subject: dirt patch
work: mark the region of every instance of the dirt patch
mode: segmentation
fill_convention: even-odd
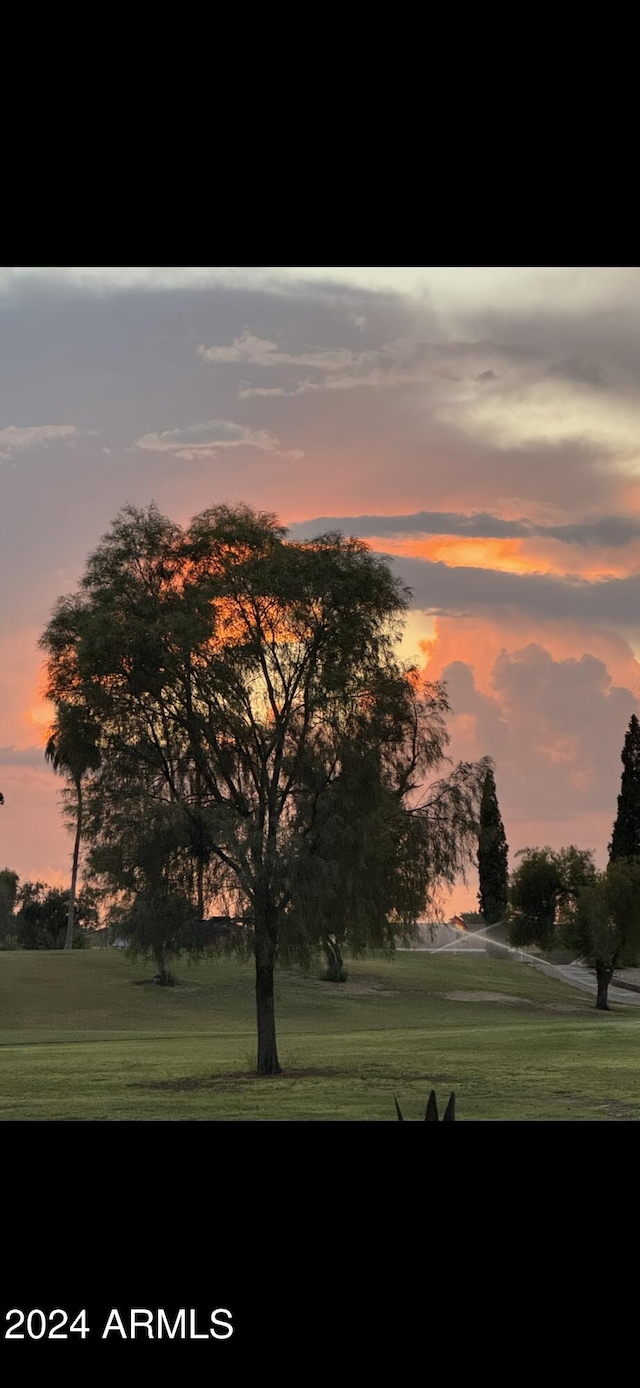
[[[398,996],[398,990],[383,989],[370,985],[357,983],[349,984],[348,982],[343,984],[318,981],[315,986],[323,991],[340,995],[360,996],[369,995],[384,997]]]
[[[448,1073],[428,1074],[404,1073],[398,1077],[399,1081],[410,1083],[418,1082],[432,1085],[437,1084],[456,1084],[456,1078]]]
[[[585,1009],[578,1006],[569,1004],[540,1002],[515,995],[491,992],[473,991],[459,991],[442,995],[449,1000],[467,1002],[500,1002],[525,1006],[537,1007],[541,1010],[564,1014],[582,1014]]]
[[[502,1002],[533,1006],[535,1004],[528,1000],[519,996],[493,992],[477,991],[459,991],[442,995],[451,1000],[465,1002]]]
[[[195,981],[175,978],[171,984],[160,984],[157,976],[145,978],[129,980],[127,986],[144,987],[152,987],[156,989],[161,989],[166,993],[178,991],[202,991],[203,985]]]
[[[544,1007],[544,1010],[560,1013],[570,1013],[575,1014],[584,1012],[586,1005],[582,1008],[573,1005],[556,1003],[539,1004]]]
[[[228,1072],[210,1076],[177,1078],[173,1080],[145,1081],[133,1082],[126,1087],[157,1091],[178,1091],[215,1090],[219,1092],[239,1091],[251,1082],[261,1081],[265,1079],[289,1080],[336,1077],[340,1072],[334,1069],[287,1069],[279,1076],[258,1076],[255,1071],[239,1072]]]

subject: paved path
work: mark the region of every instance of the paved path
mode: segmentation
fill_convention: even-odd
[[[547,961],[524,950],[515,950],[501,944],[497,947],[522,964],[528,964],[595,997],[597,990],[595,973],[582,964],[576,962],[568,965],[552,965]],[[608,991],[609,1003],[640,1007],[640,968],[620,969],[613,977],[618,981],[611,984]],[[443,946],[424,945],[412,948],[418,952],[468,954],[486,954],[485,941],[479,937],[483,932],[478,932],[478,947],[474,948],[470,942],[472,937],[467,934],[464,946],[457,940]],[[495,942],[488,942],[495,949]]]
[[[545,961],[531,959],[527,961],[550,976],[559,978],[578,988],[596,995],[597,987],[595,975],[583,965],[578,964],[564,965],[552,965]],[[609,987],[608,998],[610,1003],[623,1004],[634,1006],[640,1006],[640,992],[632,991],[616,985],[614,981]]]

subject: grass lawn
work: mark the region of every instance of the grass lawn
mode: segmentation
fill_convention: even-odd
[[[330,985],[283,970],[277,975],[276,1000],[279,1052],[285,1075],[271,1079],[256,1079],[252,964],[217,960],[177,964],[178,987],[163,990],[150,983],[151,968],[111,950],[0,953],[0,1119],[144,1119],[395,1120],[394,1093],[407,1118],[422,1118],[431,1086],[443,1102],[455,1088],[458,1120],[640,1119],[640,1007],[615,1006],[610,1014],[596,1013],[593,998],[520,963],[484,958],[403,953],[391,961],[376,959],[351,963],[347,985]]]

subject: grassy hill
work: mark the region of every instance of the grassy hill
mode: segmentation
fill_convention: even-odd
[[[217,960],[177,965],[178,987],[160,990],[150,982],[152,970],[116,951],[0,953],[0,1119],[202,1119],[395,1120],[393,1097],[396,1093],[407,1118],[422,1118],[430,1087],[443,1099],[455,1088],[458,1119],[635,1119],[640,1117],[640,1008],[618,1007],[609,1014],[596,1013],[591,997],[510,960],[404,953],[392,959],[351,963],[347,985],[331,985],[281,969],[277,977],[276,999],[279,1049],[284,1076],[257,1080],[252,965]]]

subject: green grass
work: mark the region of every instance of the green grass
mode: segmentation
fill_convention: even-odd
[[[617,1007],[609,1014],[596,1013],[593,998],[526,966],[507,961],[414,953],[350,964],[347,985],[331,985],[281,969],[277,976],[276,1001],[279,1053],[286,1074],[272,1079],[255,1078],[255,1027],[252,965],[228,960],[176,965],[179,986],[163,990],[149,983],[152,969],[115,951],[93,950],[85,952],[0,952],[0,1119],[160,1119],[395,1120],[393,1096],[397,1095],[406,1118],[423,1118],[429,1088],[435,1087],[441,1104],[455,1088],[458,1119],[640,1119],[640,1007]],[[453,1000],[447,994],[477,992],[501,993],[503,1001]]]

